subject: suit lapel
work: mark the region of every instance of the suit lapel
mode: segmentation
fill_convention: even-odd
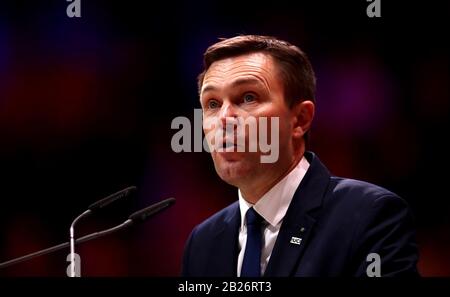
[[[308,238],[315,223],[314,219],[308,216],[304,216],[297,224],[289,225],[285,225],[281,228],[278,236],[270,259],[266,270],[264,276],[291,276],[308,242]]]
[[[309,152],[304,154],[311,164],[309,169],[296,191],[287,212],[282,224],[264,276],[292,276],[307,246],[315,225],[317,217],[319,212],[312,210],[318,210],[322,204],[323,197],[329,181],[330,175],[326,168],[314,154]]]
[[[237,275],[236,271],[238,250],[238,241],[240,222],[240,213],[238,203],[236,203],[236,207],[230,216],[224,220],[224,224],[216,234],[214,238],[212,238],[211,249],[208,260],[207,271],[206,275],[217,276],[224,276],[228,277]]]

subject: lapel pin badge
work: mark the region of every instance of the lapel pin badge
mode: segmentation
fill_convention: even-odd
[[[302,240],[302,238],[296,237],[291,237],[290,243],[293,244],[300,245]]]

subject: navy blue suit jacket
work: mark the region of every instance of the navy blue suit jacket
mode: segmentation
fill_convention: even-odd
[[[366,276],[366,268],[373,260],[368,261],[367,256],[371,253],[379,253],[381,260],[381,276],[418,275],[416,267],[418,255],[412,216],[407,204],[394,193],[375,185],[360,181],[331,176],[328,170],[313,153],[309,152],[304,154],[310,163],[310,167],[298,188],[284,218],[264,276]],[[182,276],[227,277],[236,276],[238,249],[238,236],[240,224],[240,209],[237,201],[212,216],[194,228],[186,244],[184,253],[182,271]],[[300,244],[290,243],[292,237],[302,238]]]

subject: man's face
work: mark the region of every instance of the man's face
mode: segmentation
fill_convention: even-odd
[[[284,91],[277,66],[270,55],[262,53],[253,53],[245,55],[220,60],[213,63],[205,74],[201,91],[200,98],[203,111],[203,128],[206,136],[221,135],[221,139],[212,149],[212,156],[217,173],[225,181],[238,187],[247,183],[251,183],[255,180],[270,180],[276,178],[292,163],[293,153],[292,133],[295,115],[287,106],[284,96]],[[246,119],[253,116],[259,124],[260,117],[267,117],[267,124],[264,131],[259,131],[262,127],[258,124],[258,133],[266,133],[269,142],[274,141],[271,137],[271,117],[277,117],[279,121],[279,129],[277,134],[279,143],[277,148],[278,158],[274,163],[261,163],[261,155],[265,155],[258,147],[257,151],[249,152],[249,128],[245,129],[245,153],[237,150],[237,139],[225,132],[225,123],[230,123],[237,118]],[[234,141],[234,148],[230,153],[228,143]],[[220,148],[228,147],[228,149],[216,150]],[[222,126],[216,124],[221,121]]]

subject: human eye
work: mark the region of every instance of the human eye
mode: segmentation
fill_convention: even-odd
[[[211,99],[207,101],[207,108],[210,109],[215,109],[220,107],[220,105],[218,101],[219,100],[213,99]]]
[[[257,98],[255,94],[250,92],[243,94],[243,99],[244,103],[250,103],[256,101],[256,97]]]

